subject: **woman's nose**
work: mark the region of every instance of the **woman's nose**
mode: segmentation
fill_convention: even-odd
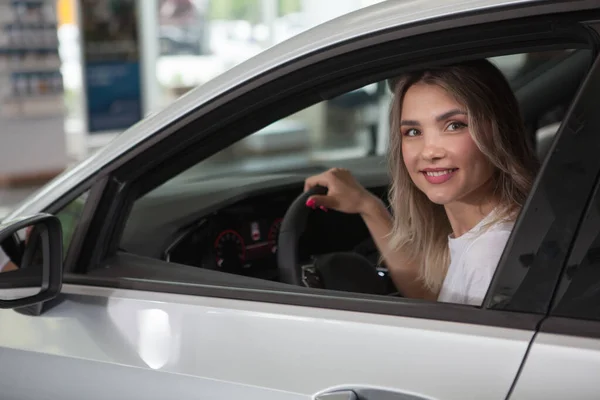
[[[424,159],[429,160],[438,159],[443,158],[446,154],[444,147],[436,140],[432,138],[425,138],[424,145],[421,154]]]

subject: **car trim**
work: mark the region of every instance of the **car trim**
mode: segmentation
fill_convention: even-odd
[[[597,132],[599,121],[594,119],[596,115],[589,105],[595,103],[597,90],[600,85],[600,57],[596,56],[591,67],[570,104],[569,109],[531,190],[532,194],[528,197],[507,244],[509,251],[505,251],[499,264],[512,263],[515,267],[513,275],[497,269],[491,284],[492,289],[488,294],[484,303],[488,308],[524,311],[547,314],[551,306],[554,294],[570,255],[578,230],[585,215],[590,197],[594,193],[596,179],[600,170],[600,163],[593,155],[597,149],[589,147]],[[582,155],[582,140],[587,144],[587,157]],[[570,196],[563,196],[564,192],[568,192]],[[558,178],[562,172],[563,178]],[[563,192],[559,193],[559,186]]]
[[[249,287],[244,288],[206,284],[184,284],[177,282],[165,282],[123,277],[119,279],[78,275],[69,277],[69,283],[63,288],[63,296],[71,293],[69,286],[78,287],[77,293],[84,293],[93,287],[95,292],[98,288],[106,289],[106,297],[110,297],[111,289],[125,289],[146,292],[154,292],[249,301],[356,312],[436,320],[534,331],[544,316],[539,315],[479,309],[475,307],[455,304],[431,302],[422,300],[394,298],[388,299],[379,296],[327,291],[326,295],[317,289],[311,289],[292,286],[285,291],[268,290]],[[59,297],[55,302],[59,303],[63,300]]]
[[[78,222],[73,233],[71,241],[67,248],[67,252],[64,258],[64,272],[73,272],[77,266],[76,261],[78,258],[84,242],[85,234],[87,231],[91,222],[92,218],[96,211],[109,179],[105,178],[100,180],[94,185],[88,189],[89,193],[84,205]],[[70,199],[69,203],[74,201],[86,191],[84,190],[81,194],[74,198]]]
[[[540,333],[544,333],[569,336],[584,337],[594,339],[600,339],[600,321],[587,320],[572,318],[551,316],[544,320],[541,325],[539,331]]]

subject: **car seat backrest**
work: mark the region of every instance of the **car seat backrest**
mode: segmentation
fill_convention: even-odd
[[[560,122],[548,125],[540,129],[536,133],[536,152],[540,163],[544,163],[543,162],[548,154],[553,141],[558,130],[560,126]]]

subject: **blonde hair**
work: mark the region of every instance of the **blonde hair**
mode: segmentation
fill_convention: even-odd
[[[478,60],[442,67],[438,67],[402,75],[393,84],[394,97],[390,112],[390,144],[388,152],[388,163],[392,180],[389,197],[393,213],[393,228],[390,234],[391,249],[400,250],[419,266],[419,277],[429,290],[438,293],[450,262],[448,236],[452,230],[443,206],[433,203],[415,186],[406,169],[402,155],[402,137],[400,130],[402,103],[407,90],[416,83],[436,85],[444,89],[460,103],[467,107],[470,131],[476,145],[495,168],[493,195],[500,201],[492,223],[507,219],[514,220],[526,199],[538,168],[538,161],[527,137],[517,101],[508,83],[500,71],[487,60]]]

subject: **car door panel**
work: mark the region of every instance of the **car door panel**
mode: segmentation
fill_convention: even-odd
[[[2,392],[2,400],[27,400],[88,399],[96,400],[107,399],[203,399],[218,400],[241,399],[291,400],[301,400],[307,397],[294,393],[290,393],[194,376],[160,371],[81,358],[75,358],[57,354],[40,353],[9,349],[1,349],[0,354],[1,365],[0,370],[3,377]]]
[[[140,399],[163,398],[146,382],[167,379],[162,375],[196,377],[188,392],[178,394],[178,398],[196,398],[213,393],[215,381],[224,385],[230,399],[275,398],[273,393],[289,393],[289,398],[308,399],[314,395],[342,388],[374,388],[426,398],[451,399],[477,398],[504,399],[516,375],[533,333],[529,331],[401,317],[234,300],[66,285],[63,291],[67,294],[63,302],[36,319],[11,311],[0,312],[0,325],[15,327],[0,332],[0,347],[3,355],[0,370],[3,377],[14,383],[13,393],[24,396],[30,388],[19,376],[23,370],[10,368],[22,364],[27,372],[28,380],[46,379],[48,388],[60,399],[81,398],[65,382],[47,378],[60,371],[49,373],[47,369],[55,360],[63,376],[77,376],[81,387],[92,385],[113,367],[120,370],[101,395],[93,393],[86,398],[105,398],[119,394],[121,384],[137,387]],[[236,397],[232,394],[239,386],[259,388]],[[23,332],[18,338],[13,332]]]
[[[562,335],[547,333],[539,333],[536,337],[510,399],[515,400],[529,400],[570,399],[587,400],[598,399],[600,370],[600,339]]]

